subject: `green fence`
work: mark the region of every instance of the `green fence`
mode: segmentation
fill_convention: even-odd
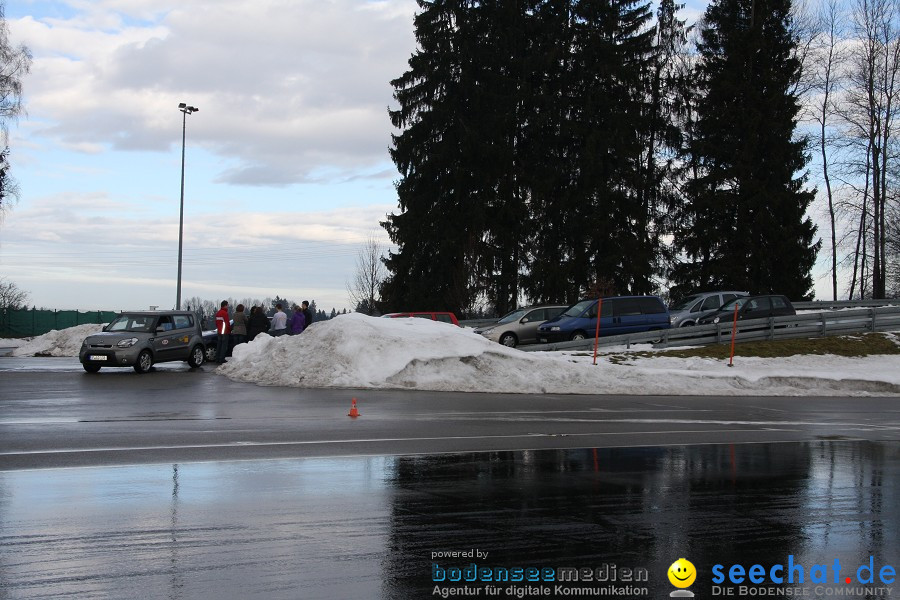
[[[41,335],[53,330],[60,330],[78,325],[108,323],[117,316],[118,312],[108,311],[96,311],[84,312],[68,310],[13,310],[5,309],[0,312],[0,338],[8,338],[31,337]]]

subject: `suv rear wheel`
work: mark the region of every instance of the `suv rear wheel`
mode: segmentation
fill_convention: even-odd
[[[83,367],[86,372],[91,373],[95,373],[99,372],[101,368],[99,365],[91,364],[83,364]]]
[[[201,345],[195,345],[192,349],[189,357],[187,361],[191,368],[196,368],[202,365],[204,361],[205,353],[205,348]]]

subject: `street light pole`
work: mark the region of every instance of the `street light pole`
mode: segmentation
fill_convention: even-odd
[[[183,114],[183,129],[182,152],[181,175],[181,191],[180,202],[179,225],[178,262],[177,281],[176,310],[181,310],[182,264],[183,240],[183,223],[184,199],[185,150],[186,132],[186,116],[200,110],[195,107],[186,105],[185,103],[181,103],[177,106]]]

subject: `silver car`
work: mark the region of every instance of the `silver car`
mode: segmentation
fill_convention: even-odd
[[[121,314],[104,328],[103,332],[88,336],[83,342],[79,354],[80,361],[87,372],[94,373],[105,367],[132,367],[139,373],[146,373],[155,363],[171,361],[186,361],[192,367],[198,367],[204,362],[205,346],[198,318],[194,313],[185,311],[155,311],[151,312],[130,312]]]
[[[737,297],[749,296],[749,292],[741,291],[714,291],[694,294],[671,306],[669,310],[671,327],[676,327],[696,325],[699,317],[718,308]]]
[[[554,318],[563,312],[569,306],[563,305],[546,305],[518,309],[504,316],[497,323],[476,329],[475,332],[480,334],[489,339],[509,347],[515,347],[520,344],[537,343],[537,327],[549,319]]]

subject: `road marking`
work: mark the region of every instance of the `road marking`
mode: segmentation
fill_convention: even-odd
[[[221,444],[205,444],[93,448],[80,448],[0,452],[0,456],[15,456],[74,453],[119,452],[164,450],[186,450],[195,449],[291,446],[350,444],[369,443],[467,440],[524,439],[561,435],[548,432],[509,435],[390,438],[349,439],[335,440],[310,440],[275,442],[260,442],[238,441]],[[719,430],[687,430],[569,433],[563,434],[569,437],[607,436],[644,435],[700,434],[721,433],[751,433],[755,430],[739,429],[723,429]],[[790,429],[782,429],[779,431],[799,431]]]

